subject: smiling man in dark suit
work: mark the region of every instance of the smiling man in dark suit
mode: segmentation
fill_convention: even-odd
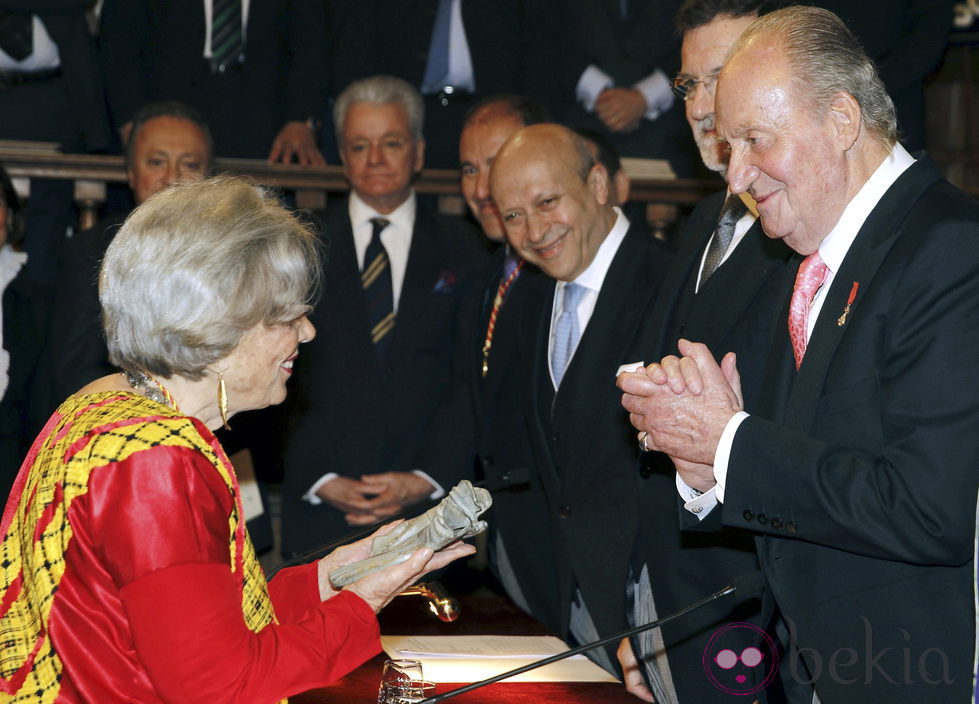
[[[609,205],[610,182],[606,168],[595,162],[584,138],[554,123],[525,127],[510,138],[497,155],[491,170],[491,191],[503,221],[509,243],[522,257],[556,281],[519,347],[529,369],[527,410],[535,465],[548,502],[541,522],[551,529],[555,555],[551,563],[538,565],[536,569],[553,572],[559,588],[554,597],[560,619],[558,634],[581,643],[619,631],[625,624],[624,589],[629,552],[638,521],[635,466],[639,452],[614,389],[613,378],[622,359],[637,355],[642,321],[648,316],[670,255],[654,240],[633,227],[619,209]],[[592,652],[603,666],[613,669],[610,654]]]
[[[350,532],[351,527],[376,523],[427,497],[438,498],[472,467],[448,466],[436,477],[416,469],[429,466],[419,460],[434,413],[449,389],[458,308],[463,290],[484,255],[475,236],[460,222],[432,213],[417,203],[410,182],[423,165],[422,104],[417,91],[401,79],[377,75],[349,85],[334,107],[338,141],[351,194],[325,215],[326,254],[323,295],[310,317],[321,333],[299,359],[302,371],[292,412],[296,424],[287,445],[283,519],[283,551],[289,553],[302,552]]]
[[[675,352],[678,340],[685,336],[705,342],[711,350],[735,351],[738,356],[747,408],[752,409],[760,387],[780,273],[791,251],[782,242],[765,237],[750,201],[723,189],[696,206],[680,238],[677,255],[664,284],[644,341],[644,359],[654,360]],[[679,532],[681,506],[676,497],[674,467],[666,456],[651,452],[644,457],[640,485],[642,519],[634,556],[634,599],[629,609],[636,624],[650,619],[648,584],[659,613],[674,612],[701,596],[717,590],[739,574],[759,568],[750,533],[706,526],[695,534]],[[714,96],[717,77],[732,45],[765,6],[761,0],[686,0],[677,12],[677,27],[683,34],[680,71],[673,83],[706,168],[726,175],[727,151],[716,138]],[[740,694],[723,692],[714,686],[701,666],[701,657],[714,631],[728,623],[750,621],[763,628],[758,600],[741,604],[722,600],[662,629],[665,652],[653,657],[659,648],[653,631],[635,638],[644,671],[638,669],[627,640],[618,650],[628,690],[650,702],[655,692],[661,704],[673,700],[661,682],[669,668],[678,701],[719,702],[738,701]],[[728,637],[744,636],[741,649],[755,645],[755,631],[741,628]],[[691,491],[683,499],[696,499]]]
[[[811,684],[821,703],[965,702],[972,691],[974,632],[974,506],[979,460],[979,378],[974,371],[979,338],[979,204],[944,181],[929,160],[915,159],[897,143],[894,108],[872,63],[840,20],[825,10],[795,6],[759,18],[737,41],[716,86],[717,130],[732,148],[727,179],[733,193],[748,191],[757,203],[765,233],[786,242],[796,253],[785,268],[762,397],[750,415],[744,411],[733,355],[718,365],[705,345],[682,341],[683,355],[620,377],[624,404],[647,444],[672,456],[685,485],[703,493],[703,511],[719,512],[724,524],[756,532],[759,559],[775,601],[787,625],[785,667],[797,682]]]

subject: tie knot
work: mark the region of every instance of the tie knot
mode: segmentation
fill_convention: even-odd
[[[390,223],[390,221],[381,217],[374,217],[370,219],[372,226],[372,241],[379,239],[380,234]]]
[[[735,194],[731,194],[727,198],[720,213],[719,220],[735,223],[747,212],[747,207],[739,196]]]
[[[793,291],[805,295],[810,302],[824,282],[828,272],[828,268],[816,251],[804,259],[799,267]]]

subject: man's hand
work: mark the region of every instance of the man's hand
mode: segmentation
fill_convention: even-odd
[[[362,475],[360,484],[367,487],[367,492],[373,496],[365,504],[366,512],[356,511],[348,513],[345,518],[350,525],[366,525],[392,516],[427,497],[434,491],[434,487],[422,477],[410,472],[387,472],[370,475]]]
[[[641,120],[648,109],[646,101],[642,94],[634,88],[613,87],[606,89],[599,94],[595,104],[595,113],[608,129],[614,132],[631,132],[638,128]]]
[[[620,642],[616,655],[623,672],[623,681],[628,692],[646,702],[655,703],[655,698],[646,686],[640,670],[640,666],[634,653],[628,638],[624,638]]]
[[[284,125],[274,140],[267,161],[274,163],[292,163],[294,159],[299,164],[305,166],[324,166],[326,162],[316,145],[315,135],[310,127],[306,122],[298,121],[290,121]]]
[[[647,448],[662,451],[674,458],[703,465],[712,464],[717,445],[724,428],[732,416],[743,408],[734,354],[727,355],[723,361],[724,369],[717,365],[710,351],[702,344],[681,340],[679,347],[683,358],[668,357],[637,372],[620,374],[616,384],[625,392],[621,403],[630,413],[630,421],[638,430],[648,433],[645,443]]]
[[[362,481],[342,476],[338,476],[319,487],[316,492],[320,499],[347,515],[370,515],[371,519],[365,523],[372,523],[377,521],[372,516],[372,500],[377,492],[375,486]]]

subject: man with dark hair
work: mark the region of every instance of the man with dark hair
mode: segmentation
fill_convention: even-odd
[[[623,169],[620,157],[617,151],[606,137],[599,132],[588,128],[576,128],[574,131],[588,142],[589,147],[595,160],[606,168],[611,180],[612,186],[610,196],[612,205],[621,207],[628,201],[631,185],[630,179]]]
[[[755,533],[760,564],[786,627],[783,672],[811,688],[823,703],[965,702],[973,692],[975,496],[979,458],[979,377],[975,372],[975,351],[979,346],[979,204],[946,182],[928,159],[915,159],[897,142],[894,108],[872,62],[837,16],[815,7],[790,7],[759,18],[740,36],[716,83],[717,132],[731,147],[727,179],[732,193],[749,192],[756,202],[765,233],[794,249],[775,297],[777,313],[766,362],[764,392],[748,414],[737,373],[743,359],[727,354],[720,364],[704,344],[681,340],[681,355],[619,377],[624,403],[645,444],[674,458],[682,490],[700,494],[687,521],[708,520]]]
[[[117,370],[109,363],[102,329],[97,287],[99,265],[106,249],[126,215],[117,213],[108,216],[93,227],[76,235],[65,244],[58,260],[58,286],[54,313],[43,363],[48,383],[37,388],[50,405],[57,403],[92,380]],[[209,127],[197,111],[189,106],[173,100],[145,105],[133,119],[133,127],[126,148],[127,180],[137,205],[173,183],[203,178],[209,171],[213,162],[213,147]],[[54,409],[40,409],[42,418]]]
[[[675,351],[679,337],[690,336],[707,341],[712,349],[734,350],[744,365],[742,379],[746,397],[753,403],[761,386],[761,369],[773,307],[771,290],[789,252],[788,248],[765,237],[753,211],[737,196],[722,190],[697,205],[680,237],[677,255],[643,339],[644,359],[658,359]],[[645,453],[640,483],[643,519],[634,552],[632,621],[639,623],[648,619],[652,603],[657,614],[669,613],[729,582],[734,576],[758,567],[752,541],[746,534],[727,530],[700,531],[697,535],[682,535],[678,530],[681,508],[675,494],[675,469],[666,457],[657,453]],[[730,48],[765,4],[756,0],[686,0],[677,12],[677,27],[682,33],[681,68],[673,84],[706,168],[725,174],[728,156],[718,141],[715,129],[714,94],[716,80]],[[670,672],[678,701],[736,701],[737,695],[724,693],[711,684],[699,661],[714,631],[727,623],[750,620],[761,627],[758,601],[742,605],[720,602],[662,629],[665,655],[653,656],[661,647],[651,632],[632,639],[642,665],[636,664],[629,643],[624,640],[619,653],[628,689],[645,700],[671,701],[663,673]],[[732,633],[743,635],[741,649],[755,645],[756,636],[748,629]]]
[[[283,551],[287,554],[301,553],[342,537],[358,526],[372,525],[428,498],[438,498],[460,479],[471,477],[471,466],[435,465],[424,461],[425,444],[438,410],[450,391],[454,370],[453,358],[462,296],[484,256],[465,223],[430,211],[417,201],[411,184],[424,162],[422,97],[408,82],[383,74],[351,83],[334,104],[335,124],[345,175],[350,184],[350,195],[324,214],[324,238],[328,246],[323,273],[329,287],[309,316],[320,335],[306,346],[296,365],[303,380],[289,405],[293,427],[286,442],[283,499]]]

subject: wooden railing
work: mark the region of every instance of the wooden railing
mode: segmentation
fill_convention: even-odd
[[[83,155],[5,149],[0,152],[0,161],[13,179],[69,179],[75,182],[74,195],[79,211],[79,225],[84,228],[94,224],[106,199],[106,184],[126,182],[126,174],[122,156]],[[302,208],[318,208],[325,206],[328,193],[344,193],[348,187],[339,166],[313,167],[273,164],[260,160],[217,159],[215,173],[232,173],[246,175],[256,182],[294,193],[296,205]],[[646,204],[647,219],[652,230],[661,238],[669,232],[680,210],[687,210],[709,193],[717,191],[721,186],[720,181],[679,179],[671,180],[639,179],[632,182],[631,200]],[[462,215],[465,206],[461,199],[458,170],[425,169],[414,184],[417,192],[439,196],[439,210]]]

